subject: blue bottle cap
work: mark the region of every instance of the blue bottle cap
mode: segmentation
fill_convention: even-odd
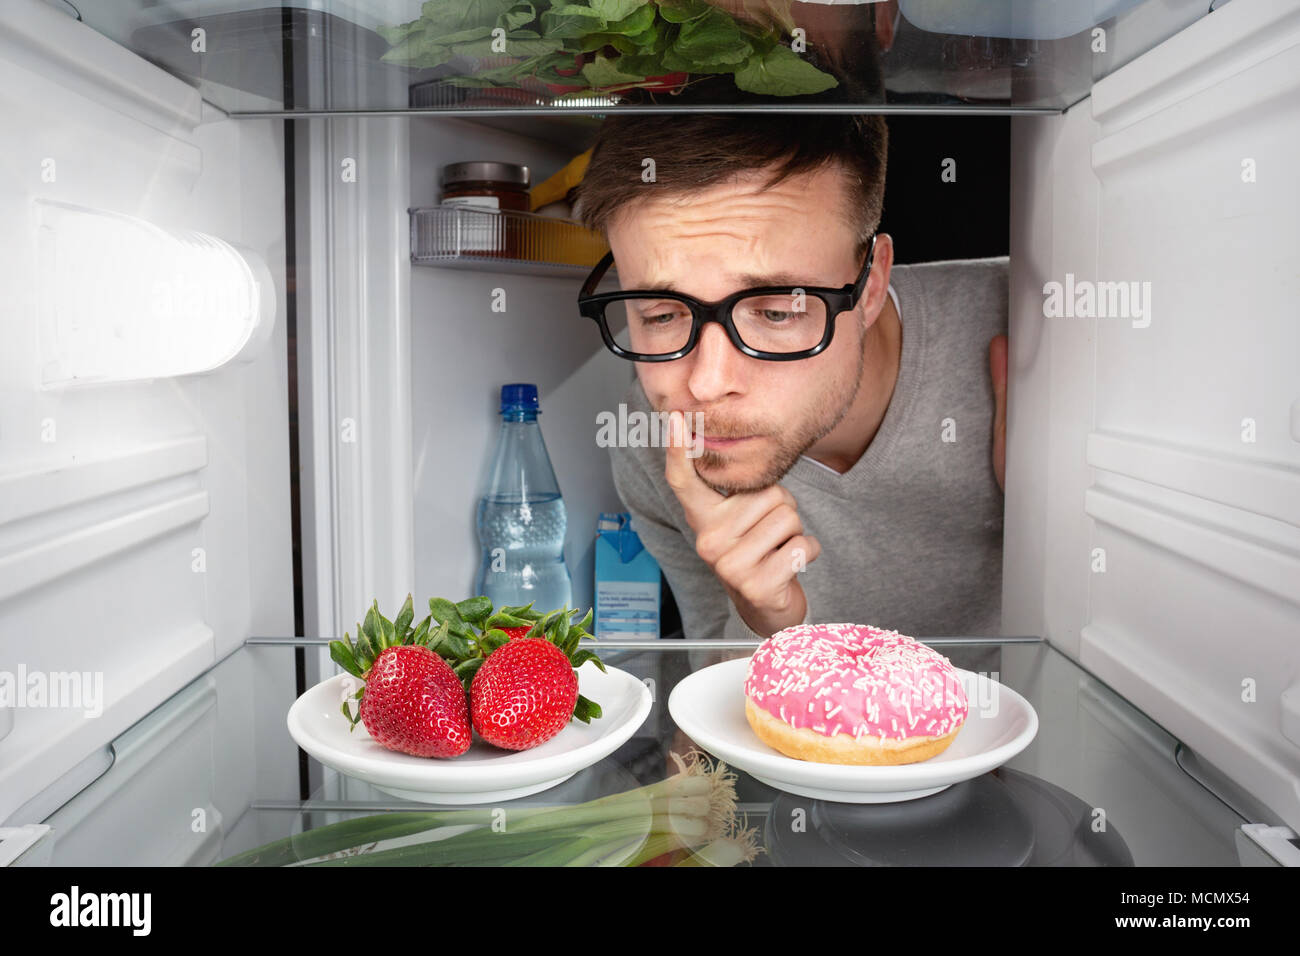
[[[524,410],[539,411],[539,403],[537,386],[533,384],[514,383],[501,386],[501,411],[516,410]]]

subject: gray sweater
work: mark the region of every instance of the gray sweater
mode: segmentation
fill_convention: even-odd
[[[809,606],[805,622],[853,622],[879,626],[917,637],[1000,634],[1003,501],[992,464],[993,393],[988,364],[989,341],[1008,328],[1008,261],[1007,257],[894,266],[890,281],[903,330],[899,375],[886,415],[864,455],[843,475],[803,455],[779,483],[794,495],[805,530],[819,540],[822,552],[799,576]],[[760,639],[739,616],[718,579],[694,550],[694,534],[664,476],[665,450],[661,447],[611,448],[614,484],[645,546],[658,561],[679,605],[685,638]],[[629,411],[652,411],[635,375],[625,399]]]

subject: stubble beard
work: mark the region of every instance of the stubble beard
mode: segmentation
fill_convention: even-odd
[[[759,491],[776,484],[784,477],[808,448],[828,434],[844,419],[861,389],[865,362],[865,336],[860,334],[857,352],[858,357],[851,394],[837,405],[834,388],[822,394],[810,414],[791,431],[775,434],[765,433],[765,439],[775,439],[775,448],[758,476],[747,481],[733,482],[711,479],[708,473],[721,470],[734,461],[732,455],[704,448],[695,460],[697,473],[702,481],[716,492],[726,495]],[[712,433],[720,438],[736,429]]]

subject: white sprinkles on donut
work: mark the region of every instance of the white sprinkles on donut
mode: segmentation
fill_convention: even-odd
[[[865,736],[900,739],[922,736],[941,737],[965,721],[969,708],[966,694],[949,660],[922,643],[895,631],[848,623],[798,625],[776,633],[758,648],[749,661],[744,692],[756,705],[796,729],[808,729],[831,738],[843,730],[859,741]]]

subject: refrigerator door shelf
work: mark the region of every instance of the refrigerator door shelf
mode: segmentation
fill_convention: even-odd
[[[440,205],[410,209],[411,260],[414,264],[463,267],[503,273],[565,276],[580,280],[609,250],[604,238],[573,221],[517,211],[486,209],[454,205]]]

